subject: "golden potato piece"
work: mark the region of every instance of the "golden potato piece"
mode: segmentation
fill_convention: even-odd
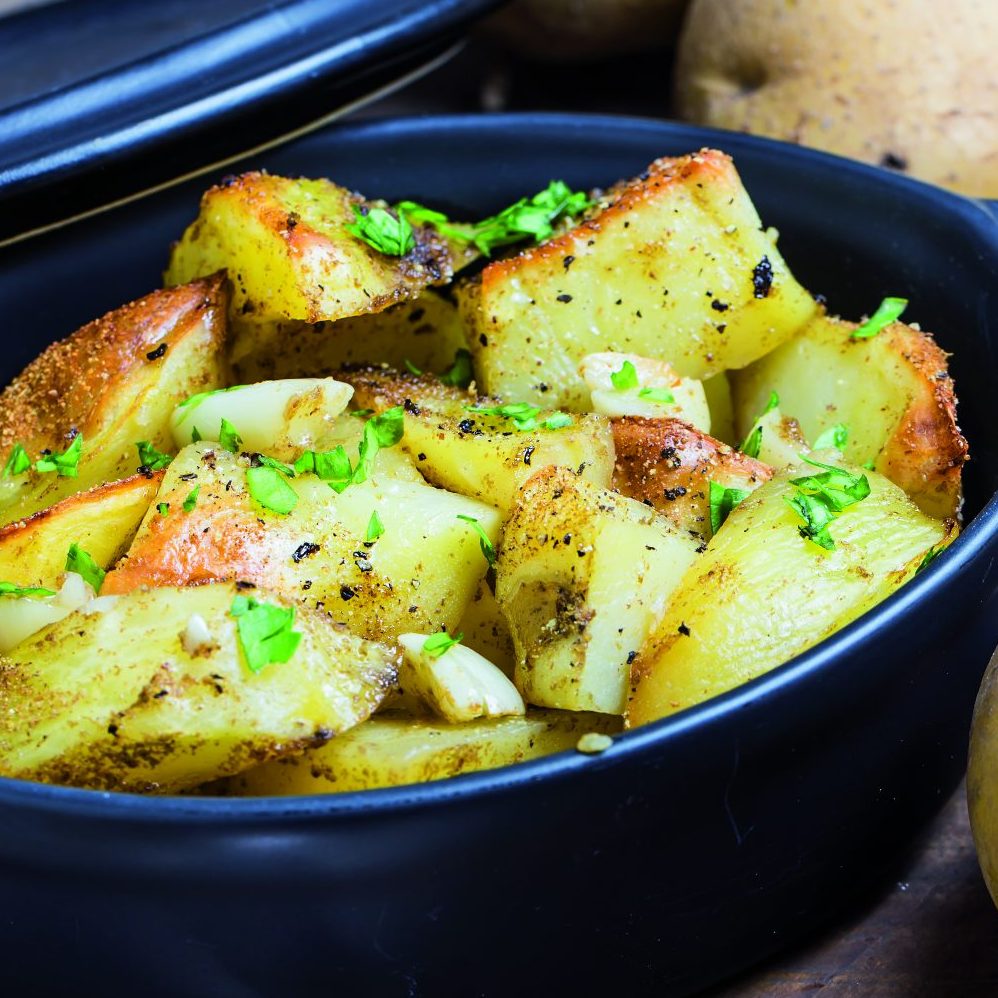
[[[486,411],[500,405],[495,399],[481,398],[444,385],[434,378],[402,375],[394,371],[366,370],[338,372],[338,377],[354,386],[356,404],[380,410],[401,404],[405,406],[405,435],[401,442],[426,480],[443,488],[490,503],[505,512],[513,505],[519,487],[540,469],[549,466],[571,467],[586,480],[605,488],[610,482],[613,465],[613,442],[608,418],[595,414],[569,415],[546,409],[535,409],[532,429],[518,429],[518,420]],[[544,424],[553,419],[552,429]]]
[[[633,665],[626,723],[631,728],[669,715],[743,684],[787,661],[836,632],[887,597],[915,574],[928,551],[947,545],[956,535],[956,522],[935,520],[918,510],[897,487],[876,472],[867,473],[872,493],[834,518],[829,529],[835,545],[829,552],[800,536],[801,521],[785,500],[793,494],[790,478],[819,472],[807,465],[782,471],[738,505],[681,582],[661,620]]]
[[[211,581],[238,581],[268,588],[302,604],[322,610],[364,637],[393,640],[402,631],[454,630],[487,568],[476,532],[460,515],[474,517],[490,537],[497,540],[500,523],[496,510],[484,504],[419,483],[378,477],[350,486],[339,495],[312,473],[289,479],[297,505],[286,515],[261,506],[249,493],[247,475],[253,461],[203,441],[183,449],[168,470],[154,508],[150,509],[128,553],[104,581],[104,593],[122,593],[143,586],[193,585]],[[365,540],[373,512],[377,512],[385,532],[369,544]],[[197,487],[197,498],[188,512],[183,505]],[[168,505],[167,515],[159,513],[160,502]]]
[[[627,417],[612,421],[616,458],[613,481],[614,488],[623,494],[647,504],[666,516],[677,528],[705,541],[711,536],[709,485],[712,480],[723,486],[752,491],[772,476],[772,469],[761,462],[748,457],[680,420]]]
[[[508,624],[487,582],[483,578],[457,626],[457,631],[463,634],[463,643],[477,652],[500,668],[506,675],[512,677],[516,659],[513,641]]]
[[[525,700],[535,705],[622,714],[627,698],[628,667],[696,555],[697,542],[643,504],[593,486],[564,468],[549,468],[537,473],[522,489],[506,525],[496,571],[496,599],[508,621],[517,654],[515,681]]]
[[[619,716],[530,708],[525,716],[514,716],[455,724],[412,718],[393,712],[381,713],[318,749],[259,766],[230,779],[216,789],[235,794],[260,796],[342,792],[427,782],[471,772],[503,766],[574,748],[581,736],[589,732],[615,734],[622,728]]]
[[[923,511],[939,518],[955,516],[962,502],[961,473],[969,450],[956,422],[956,400],[944,353],[929,334],[896,321],[871,338],[852,339],[856,324],[824,316],[812,321],[802,333],[748,368],[731,375],[738,428],[745,433],[765,406],[771,390],[779,394],[781,412],[798,420],[806,438],[813,443],[822,431],[841,422],[850,433],[843,452],[847,460],[858,465],[873,459],[876,470],[900,486]]]
[[[55,589],[65,570],[67,550],[74,541],[90,554],[100,567],[106,569],[127,549],[161,484],[164,475],[162,471],[144,475],[135,475],[123,480],[96,487],[68,498],[25,519],[0,527],[0,579],[22,586],[39,586]]]
[[[469,326],[469,339],[483,391],[517,401],[583,410],[589,409],[589,393],[576,368],[586,354],[610,350],[666,360],[681,376],[702,379],[726,369],[742,367],[788,339],[816,312],[815,302],[792,276],[777,249],[774,236],[765,231],[728,155],[710,149],[692,155],[655,161],[644,175],[614,189],[596,213],[570,230],[515,255],[489,264],[476,282],[458,286],[459,302]]]
[[[239,771],[262,761],[325,742],[368,717],[396,675],[395,653],[391,649],[356,637],[334,627],[322,614],[297,606],[292,627],[302,638],[290,657],[251,672],[231,609],[240,591],[230,584],[189,588],[141,590],[118,598],[98,612],[78,611],[27,640],[0,660],[0,710],[6,720],[0,736],[0,773],[7,776],[102,789],[170,792]],[[258,601],[285,607],[283,598],[259,590],[253,594]]]
[[[162,451],[172,451],[169,417],[177,403],[196,393],[222,386],[227,374],[223,358],[227,289],[223,278],[218,275],[183,286],[156,292],[116,310],[47,348],[0,395],[0,446],[6,456],[19,443],[33,460],[44,451],[63,453],[77,434],[84,436],[76,477],[33,471],[0,478],[0,520],[7,523],[27,517],[75,493],[129,476],[140,466],[136,444],[146,440]]]

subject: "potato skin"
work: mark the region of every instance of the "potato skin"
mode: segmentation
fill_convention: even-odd
[[[612,420],[616,459],[612,485],[622,494],[646,503],[667,517],[680,529],[706,540],[710,537],[709,482],[713,481],[726,486],[751,491],[772,477],[773,469],[679,420],[626,417]]]
[[[863,4],[843,2],[788,3],[783,0],[692,0],[680,38],[675,74],[676,110],[687,121],[778,138],[889,167],[973,196],[998,198],[998,77],[993,50],[998,31],[998,6],[978,0],[954,0],[945,6],[913,0]]]

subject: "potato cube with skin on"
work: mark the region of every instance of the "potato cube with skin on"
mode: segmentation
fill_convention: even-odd
[[[956,515],[962,502],[961,474],[969,450],[956,422],[956,402],[945,354],[927,333],[895,321],[870,338],[853,338],[856,324],[821,315],[788,342],[744,370],[731,374],[738,428],[747,433],[773,391],[779,395],[781,411],[798,421],[805,437],[813,443],[821,432],[841,423],[849,430],[844,452],[846,459],[858,465],[873,460],[875,469],[901,487],[922,510],[941,519]]]
[[[689,569],[633,665],[626,724],[634,727],[680,711],[756,678],[828,637],[886,598],[915,574],[927,554],[948,544],[956,535],[956,522],[935,520],[918,510],[898,487],[876,472],[867,472],[871,494],[844,509],[828,526],[835,547],[829,551],[801,535],[802,520],[786,501],[794,496],[793,478],[818,473],[820,469],[805,464],[782,471],[735,507],[704,553]]]
[[[610,350],[666,360],[681,376],[702,379],[727,369],[743,367],[788,339],[813,316],[817,308],[811,296],[796,282],[776,248],[774,235],[764,230],[729,157],[710,149],[692,155],[655,161],[642,176],[612,189],[597,211],[570,230],[512,256],[488,264],[478,281],[458,285],[459,303],[468,325],[468,338],[483,391],[512,400],[585,411],[589,394],[577,366],[587,354]]]
[[[224,349],[227,289],[223,279],[217,276],[153,294],[115,310],[47,348],[0,395],[0,445],[5,455],[21,444],[32,460],[47,452],[60,455],[72,446],[83,447],[74,468],[43,472],[29,470],[0,478],[0,522],[19,521],[76,493],[127,477],[140,467],[136,445],[143,440],[164,451],[173,449],[168,420],[177,403],[197,392],[223,386],[227,377]],[[72,443],[81,433],[82,445]]]
[[[682,420],[706,433],[711,430],[710,414],[702,383],[694,379],[680,378],[665,361],[648,359],[637,355],[608,352],[588,355],[581,363],[580,371],[591,393],[591,406],[594,411],[610,417],[637,416],[652,418],[668,417]]]
[[[246,599],[234,585],[140,590],[102,602],[99,610],[84,608],[26,640],[0,661],[0,709],[8,720],[0,734],[0,774],[92,788],[139,791],[174,791],[240,771],[264,760],[325,742],[368,717],[396,676],[394,650],[338,630],[317,612],[296,606],[289,626],[299,637],[273,660],[251,669],[246,646],[252,640],[236,612],[236,599]],[[183,637],[193,616],[201,618],[211,639],[188,651]],[[253,596],[260,605],[287,608],[285,599],[259,589]]]
[[[284,479],[295,500],[287,514],[266,507],[253,497],[247,475],[254,467],[252,458],[234,455],[208,441],[185,447],[168,469],[155,506],[150,509],[125,557],[104,581],[104,593],[122,593],[144,586],[194,585],[212,581],[233,581],[268,588],[307,606],[321,609],[362,636],[390,640],[416,626],[425,631],[455,628],[487,568],[478,535],[461,516],[472,517],[494,542],[501,527],[498,512],[482,503],[416,482],[373,476],[338,493],[311,472]],[[369,538],[372,518],[377,513],[384,532]]]
[[[497,566],[496,599],[508,619],[517,654],[515,682],[525,700],[535,705],[620,714],[625,709],[629,664],[667,605],[671,594],[696,556],[697,541],[641,503],[595,487],[564,469],[548,468],[536,474],[522,489],[507,523]]]
[[[621,719],[613,715],[528,708],[526,714],[483,719],[457,724],[403,715],[396,711],[378,714],[320,747],[269,762],[221,782],[212,789],[220,793],[259,796],[343,792],[420,783],[503,766],[574,748],[586,733],[615,734],[621,729]]]

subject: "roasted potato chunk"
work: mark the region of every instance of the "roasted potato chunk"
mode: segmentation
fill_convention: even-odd
[[[743,684],[810,648],[886,598],[915,574],[928,552],[948,544],[956,534],[955,521],[941,522],[922,513],[897,486],[876,472],[868,472],[871,494],[843,511],[829,526],[835,549],[826,550],[800,535],[801,521],[786,501],[794,494],[790,479],[816,471],[808,465],[782,471],[738,505],[681,582],[665,612],[632,667],[626,722],[629,728],[664,717]]]
[[[233,585],[211,585],[191,588],[140,590],[103,603],[99,611],[82,609],[27,640],[0,660],[0,708],[6,721],[0,736],[0,774],[46,782],[115,790],[171,792],[245,769],[261,761],[325,742],[368,717],[395,676],[395,653],[390,649],[343,632],[318,613],[298,606],[292,623],[301,640],[289,659],[251,672],[231,609],[239,590]],[[258,590],[255,599],[284,606],[283,598]],[[202,635],[192,646],[191,631]]]
[[[676,419],[649,419],[626,417],[612,421],[616,459],[612,484],[620,493],[647,504],[666,516],[677,528],[705,542],[711,535],[709,487],[711,480],[723,486],[752,491],[772,476],[772,469],[759,461],[750,458],[691,426]]]
[[[876,470],[898,484],[923,511],[941,519],[956,515],[961,505],[961,473],[969,450],[956,422],[956,400],[944,353],[929,334],[896,321],[871,338],[852,339],[856,324],[824,316],[811,322],[798,336],[742,371],[731,374],[738,428],[746,433],[764,407],[770,391],[778,392],[782,413],[798,420],[806,438],[813,443],[821,432],[840,422],[848,428],[845,458],[858,465],[873,459]]]
[[[408,717],[394,712],[382,713],[317,749],[264,764],[225,781],[214,789],[220,792],[259,796],[342,792],[419,783],[511,764],[574,748],[581,736],[589,732],[613,734],[621,729],[619,716],[537,709],[529,709],[526,716],[513,716],[454,724]]]
[[[264,507],[252,497],[246,477],[254,459],[233,455],[214,444],[200,442],[184,449],[168,469],[154,508],[150,509],[128,553],[104,581],[104,593],[122,593],[143,586],[191,585],[211,581],[239,581],[271,589],[305,605],[323,610],[364,637],[392,640],[404,631],[454,630],[487,568],[476,531],[458,516],[472,516],[494,541],[498,537],[499,517],[493,507],[419,483],[377,477],[350,486],[339,495],[312,473],[288,480],[295,497],[295,507],[285,515]],[[365,544],[373,512],[378,512],[385,533]],[[191,505],[190,496],[197,487],[196,501]],[[166,504],[167,515],[160,513],[159,504]]]
[[[697,542],[643,504],[593,486],[566,469],[549,468],[537,473],[522,489],[506,526],[496,570],[496,598],[510,625],[517,656],[515,682],[526,700],[535,705],[620,714],[626,703],[629,664],[668,603],[671,594],[696,556]]]
[[[457,627],[457,631],[463,634],[463,643],[496,665],[508,676],[512,677],[515,665],[515,650],[507,622],[486,580],[482,580]]]
[[[380,410],[401,404],[406,407],[405,434],[401,442],[426,480],[448,490],[489,502],[505,512],[511,507],[519,487],[539,469],[549,466],[571,467],[586,480],[603,487],[609,486],[613,465],[613,445],[609,419],[592,413],[571,416],[549,410],[535,409],[529,420],[499,414],[499,410],[512,412],[493,399],[479,398],[441,384],[435,379],[367,369],[359,372],[341,372],[338,376],[354,385],[356,404]]]
[[[227,292],[224,280],[218,276],[154,293],[106,315],[46,349],[0,395],[0,446],[6,454],[20,443],[32,459],[45,452],[63,453],[81,433],[83,450],[75,467],[76,474],[32,471],[0,478],[0,521],[19,521],[76,493],[130,476],[140,465],[136,444],[146,440],[162,451],[173,450],[168,420],[176,404],[191,395],[223,386],[228,375],[223,357]]]
[[[457,289],[483,391],[521,402],[588,410],[590,395],[576,368],[585,355],[610,349],[668,361],[681,376],[701,379],[727,369],[743,367],[788,339],[814,315],[817,305],[792,276],[777,249],[774,236],[765,230],[728,156],[710,149],[693,155],[657,160],[644,175],[614,189],[596,212],[569,231],[508,258],[489,263],[478,280]]]

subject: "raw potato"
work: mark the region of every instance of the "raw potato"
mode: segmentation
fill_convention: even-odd
[[[0,661],[0,711],[6,719],[0,738],[0,773],[7,776],[102,789],[171,792],[241,770],[265,760],[321,744],[367,718],[395,676],[395,658],[392,650],[337,630],[321,615],[298,606],[293,627],[303,638],[288,662],[269,664],[256,674],[248,669],[237,640],[236,621],[228,612],[239,589],[228,584],[180,589],[141,590],[120,598],[96,613],[77,612],[28,639]],[[190,655],[181,640],[194,614],[205,621],[211,642]],[[277,595],[258,590],[253,597],[269,603],[284,603]]]
[[[136,476],[96,487],[68,498],[25,519],[0,528],[0,579],[25,587],[34,586],[57,588],[64,572],[68,548],[75,542],[92,557],[101,568],[107,569],[122,555],[131,542],[162,482],[163,471]]]
[[[612,421],[616,458],[613,481],[614,488],[624,495],[645,503],[664,515],[679,529],[705,542],[711,535],[709,485],[711,481],[723,486],[752,491],[772,476],[772,469],[761,462],[748,457],[679,420],[629,417]]]
[[[589,392],[576,369],[585,355],[601,351],[629,352],[667,361],[682,376],[700,379],[750,363],[793,335],[817,311],[813,299],[793,278],[777,249],[773,233],[765,231],[728,155],[707,149],[693,155],[656,160],[641,177],[614,188],[598,210],[573,229],[508,258],[489,263],[478,281],[458,285],[459,303],[469,325],[469,341],[483,391],[514,401],[584,410],[589,408]]]
[[[958,532],[954,521],[940,522],[919,511],[896,486],[877,473],[868,472],[871,495],[843,511],[829,526],[836,548],[828,552],[799,535],[800,520],[784,500],[792,494],[789,479],[821,470],[805,465],[780,473],[737,506],[673,595],[671,604],[631,668],[631,695],[625,720],[631,728],[674,713],[739,686],[798,655],[840,629],[887,597],[912,577],[928,551],[948,544]]]
[[[289,480],[299,502],[288,515],[261,507],[247,492],[246,472],[251,462],[205,441],[185,448],[169,467],[156,502],[169,505],[167,516],[151,508],[126,556],[105,580],[104,593],[125,593],[141,586],[190,585],[211,581],[244,581],[273,590],[296,602],[321,610],[365,637],[389,640],[416,628],[428,632],[455,628],[487,568],[475,531],[457,515],[473,516],[495,541],[501,521],[493,507],[419,483],[377,477],[350,486],[340,495],[312,473]],[[377,510],[386,532],[370,545],[364,542],[371,516]],[[182,502],[196,486],[200,489],[194,509],[185,513]]]
[[[629,665],[695,557],[697,542],[640,502],[594,487],[565,469],[546,468],[526,483],[505,527],[496,578],[496,599],[508,619],[517,655],[515,682],[527,702],[543,706],[621,714],[626,702]]]
[[[593,413],[572,416],[570,424],[557,429],[516,430],[513,420],[472,411],[472,407],[495,407],[496,399],[480,398],[441,385],[433,379],[368,370],[360,372],[341,372],[340,377],[354,384],[356,404],[380,410],[399,404],[405,405],[405,434],[401,442],[427,480],[443,488],[487,502],[506,512],[513,505],[518,488],[539,469],[552,465],[572,468],[586,480],[602,487],[609,486],[613,467],[613,440],[608,419]],[[552,410],[544,409],[536,416],[538,423],[552,416]]]
[[[802,333],[755,364],[731,376],[738,428],[747,432],[774,390],[779,394],[781,412],[797,419],[806,438],[813,442],[822,431],[839,422],[846,425],[850,435],[843,454],[854,465],[874,460],[876,470],[898,484],[923,511],[941,519],[956,515],[962,502],[961,472],[969,450],[956,422],[956,402],[945,354],[928,334],[896,321],[875,336],[857,340],[850,337],[857,324],[822,316],[810,324]]]
[[[5,456],[20,442],[34,461],[43,450],[64,452],[78,431],[85,440],[76,478],[32,471],[0,479],[0,521],[8,523],[29,517],[71,495],[130,476],[139,466],[136,443],[145,439],[164,452],[173,449],[168,420],[177,403],[195,393],[220,387],[228,378],[223,356],[227,291],[224,280],[219,276],[155,293],[112,312],[46,349],[0,395],[0,448]]]
[[[237,378],[245,382],[279,378],[294,378],[333,375],[346,365],[383,364],[403,370],[407,360],[421,370],[441,373],[452,364],[458,350],[465,348],[464,326],[455,304],[441,294],[427,288],[418,298],[394,305],[382,311],[326,322],[312,324],[287,320],[259,338],[267,345],[237,360]]]
[[[236,794],[259,796],[343,792],[420,783],[511,764],[574,748],[581,736],[589,732],[614,735],[622,728],[619,716],[537,709],[529,709],[526,716],[514,716],[455,724],[413,718],[393,713],[379,714],[322,747],[259,766],[226,781],[221,789]]]
[[[696,123],[770,136],[884,165],[974,196],[998,197],[998,75],[993,46],[998,35],[998,5],[980,0],[955,0],[944,7],[921,0],[896,0],[890,3],[788,3],[783,0],[693,0],[680,39],[676,69],[676,109],[681,117]]]

